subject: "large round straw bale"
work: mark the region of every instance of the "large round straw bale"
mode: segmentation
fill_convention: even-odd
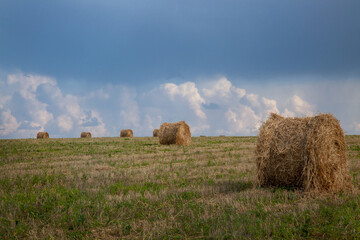
[[[159,132],[159,143],[163,145],[175,144],[180,145],[190,145],[191,143],[191,136],[190,127],[183,121],[179,121],[181,122],[171,123],[166,123],[166,122],[161,125]]]
[[[48,132],[38,132],[37,135],[37,139],[44,139],[49,138],[49,136]]]
[[[81,136],[79,137],[84,138],[91,138],[92,136],[90,132],[81,132]]]
[[[120,137],[133,137],[133,131],[130,129],[122,129],[120,133]]]
[[[159,133],[159,129],[154,129],[153,132],[153,137],[158,137]]]
[[[343,131],[338,120],[332,114],[320,114],[314,117],[294,118],[284,118],[276,114],[272,114],[268,120],[261,126],[257,142],[256,149],[257,178],[261,186],[269,186],[299,188],[305,191],[332,192],[352,190],[351,180],[348,170],[346,152],[346,145]]]

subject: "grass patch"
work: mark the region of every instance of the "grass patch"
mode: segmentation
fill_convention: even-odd
[[[110,193],[114,195],[115,194],[121,194],[121,193],[125,195],[129,193],[130,192],[141,193],[142,196],[146,192],[158,192],[163,189],[166,188],[162,185],[157,183],[151,182],[138,183],[130,184],[124,184],[123,182],[119,182],[114,184],[110,185],[109,190]]]
[[[360,239],[360,197],[358,191],[360,176],[360,165],[359,156],[360,136],[347,136],[349,165],[356,191],[352,194],[338,194],[326,196],[308,196],[298,190],[282,188],[259,188],[256,184],[256,171],[254,151],[257,137],[192,137],[192,145],[187,147],[159,145],[157,138],[106,138],[78,139],[50,139],[43,141],[33,139],[11,140],[0,140],[0,235],[2,239],[176,239]]]

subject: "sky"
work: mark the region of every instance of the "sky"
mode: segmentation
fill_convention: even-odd
[[[345,1],[231,0],[218,1],[210,0],[141,0],[107,0],[48,1],[44,0],[25,1],[15,0],[0,0],[0,138],[35,138],[37,131],[47,131],[53,138],[79,137],[81,131],[90,131],[94,137],[119,136],[121,129],[132,128],[135,136],[152,136],[152,131],[164,122],[186,121],[189,125],[193,136],[205,135],[252,136],[258,134],[258,129],[271,112],[290,117],[312,116],[321,113],[332,113],[338,119],[346,134],[360,134],[360,0]]]

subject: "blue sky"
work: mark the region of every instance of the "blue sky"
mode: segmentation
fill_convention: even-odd
[[[133,128],[135,136],[149,136],[163,121],[188,121],[193,135],[256,135],[258,127],[271,111],[288,116],[305,116],[323,112],[331,112],[337,117],[347,134],[360,134],[360,1],[258,1],[254,0],[214,1],[209,0],[191,1],[146,0],[140,1],[34,1],[0,0],[0,138],[33,138],[38,130],[47,130],[52,137],[78,137],[81,131],[92,131],[94,136],[118,136],[121,128]]]

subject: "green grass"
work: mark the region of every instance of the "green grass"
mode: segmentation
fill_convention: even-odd
[[[346,136],[349,165],[355,189],[354,193],[348,194],[341,193],[330,195],[309,195],[297,190],[280,188],[259,188],[256,184],[256,169],[254,152],[256,137],[218,137],[192,138],[192,145],[184,147],[159,145],[156,138],[114,138],[26,140],[0,140],[0,235],[2,239],[189,239],[197,238],[208,239],[360,239],[360,196],[359,192],[360,168],[360,158],[359,154],[360,136]]]

